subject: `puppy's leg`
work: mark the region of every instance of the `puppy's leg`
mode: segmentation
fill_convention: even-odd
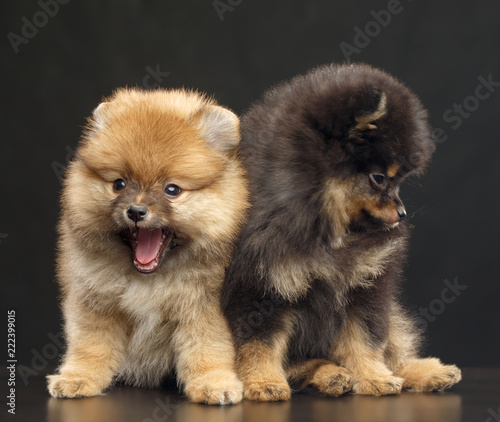
[[[401,392],[403,379],[394,375],[384,363],[383,345],[378,346],[372,343],[367,327],[355,317],[351,316],[346,322],[339,335],[333,351],[333,360],[352,372],[352,392],[356,394],[371,395],[380,395],[397,394]]]
[[[283,367],[287,346],[288,337],[285,333],[279,334],[275,334],[270,344],[255,340],[250,341],[243,344],[238,348],[237,355],[237,365],[239,370],[239,374],[244,384],[244,395],[246,399],[258,401],[270,401],[289,400],[291,396],[291,390],[288,384],[285,371]]]
[[[286,302],[282,297],[268,294],[261,286],[250,286],[240,274],[251,274],[251,270],[237,267],[246,261],[245,257],[238,258],[237,253],[233,260],[234,267],[230,267],[222,292],[222,304],[236,347],[236,361],[238,373],[243,382],[245,399],[260,401],[271,401],[288,400],[291,396],[291,391],[287,381],[284,366],[286,359],[289,339],[294,329],[294,320]],[[263,285],[267,285],[266,279],[259,279]]]
[[[107,315],[98,315],[85,309],[79,304],[67,302],[64,307],[66,320],[67,351],[62,365],[59,369],[59,374],[48,376],[48,389],[52,397],[61,398],[88,397],[98,395],[111,384],[112,379],[124,359],[124,351],[126,335],[124,327],[117,319]]]
[[[352,385],[352,375],[350,371],[337,365],[330,361],[323,359],[312,359],[296,364],[288,366],[287,371],[288,379],[292,388],[302,390],[310,386],[314,387],[322,394],[328,396],[337,397],[349,391]]]
[[[459,368],[454,365],[443,365],[440,360],[436,358],[422,358],[420,359],[411,359],[405,362],[403,366],[394,373],[398,376],[404,378],[403,388],[412,392],[425,392],[440,391],[450,387],[461,380],[461,372]]]
[[[386,361],[389,367],[393,370],[395,375],[404,379],[403,388],[409,391],[416,392],[423,392],[440,391],[453,385],[461,380],[461,370],[454,365],[443,365],[438,358],[418,358],[417,352],[419,340],[419,335],[412,322],[403,309],[396,305],[391,315],[391,324],[389,334],[389,341],[386,350]]]
[[[228,326],[222,315],[217,302],[213,301],[212,303],[198,309],[193,318],[181,322],[174,333],[173,344],[176,355],[176,368],[179,382],[184,385],[185,394],[191,401],[209,404],[233,404],[241,401],[243,386],[236,374],[235,367],[235,356],[234,347]]]

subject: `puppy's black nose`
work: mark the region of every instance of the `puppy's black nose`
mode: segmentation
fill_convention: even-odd
[[[400,206],[397,210],[398,214],[400,218],[400,220],[402,220],[406,219],[407,215],[405,208],[401,207]]]
[[[126,212],[128,218],[136,223],[140,221],[144,220],[148,212],[148,210],[145,206],[141,206],[131,205],[133,206],[129,206]]]

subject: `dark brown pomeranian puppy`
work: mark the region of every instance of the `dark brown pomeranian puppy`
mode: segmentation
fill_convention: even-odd
[[[49,376],[49,392],[54,397],[98,396],[116,378],[134,386],[157,387],[168,373],[175,373],[189,400],[213,404],[237,403],[242,398],[242,384],[235,375],[234,348],[229,329],[220,309],[220,290],[236,237],[248,206],[246,182],[234,151],[240,139],[238,118],[231,112],[198,94],[181,90],[160,90],[146,92],[134,89],[121,89],[97,108],[67,173],[62,196],[62,211],[57,272],[63,296],[62,306],[68,347],[58,374]]]
[[[290,396],[290,388],[301,389],[313,386],[325,395],[338,396],[349,390],[357,394],[380,395],[399,393],[402,389],[423,392],[445,389],[461,379],[460,369],[453,365],[444,365],[436,358],[419,359],[417,355],[418,335],[410,319],[398,303],[400,276],[407,247],[408,227],[404,220],[406,212],[397,192],[405,177],[421,173],[430,159],[434,146],[426,112],[414,94],[388,74],[365,65],[331,66],[320,68],[271,90],[243,116],[240,151],[249,179],[251,209],[248,222],[239,240],[223,286],[222,305],[237,345],[237,366],[244,385],[244,397],[254,400],[287,400]]]

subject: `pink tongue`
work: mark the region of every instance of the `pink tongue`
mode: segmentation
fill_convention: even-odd
[[[138,228],[137,237],[137,244],[135,252],[135,257],[138,262],[144,265],[149,263],[155,259],[159,253],[161,245],[162,239],[162,232],[161,228],[154,229],[150,229]]]

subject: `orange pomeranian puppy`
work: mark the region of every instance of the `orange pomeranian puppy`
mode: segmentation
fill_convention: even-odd
[[[67,174],[63,188],[57,273],[62,292],[67,350],[58,373],[48,377],[49,392],[54,397],[82,397],[99,395],[117,379],[133,386],[157,387],[169,373],[175,373],[180,386],[191,401],[212,404],[238,403],[242,397],[242,385],[235,374],[233,345],[230,332],[219,306],[220,290],[233,247],[248,206],[246,181],[234,150],[240,140],[238,118],[230,111],[196,93],[182,90],[141,91],[137,89],[121,89],[96,108]]]

